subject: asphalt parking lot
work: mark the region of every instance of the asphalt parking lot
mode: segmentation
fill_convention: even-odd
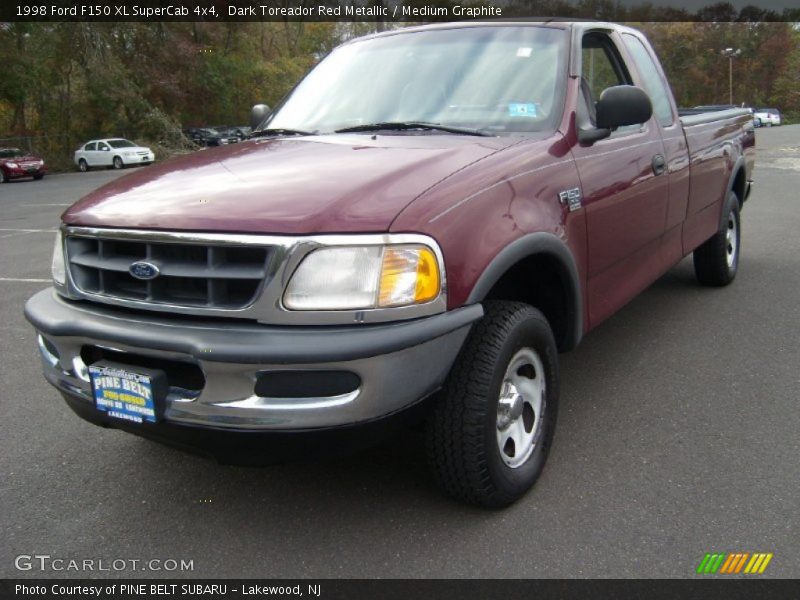
[[[54,230],[66,205],[120,173],[111,171],[53,175],[39,182],[15,182],[0,186],[0,482],[0,577],[76,577],[93,573],[16,570],[17,555],[45,554],[66,559],[191,559],[195,570],[183,573],[111,571],[94,576],[297,577],[691,577],[706,552],[774,552],[766,577],[800,577],[800,198],[800,125],[758,130],[757,184],[743,214],[743,250],[737,282],[724,289],[703,289],[695,283],[690,259],[684,261],[586,338],[576,351],[562,357],[561,413],[550,462],[533,492],[505,511],[486,511],[459,505],[440,495],[427,474],[419,434],[411,432],[379,448],[346,459],[260,468],[227,467],[126,434],[97,428],[75,417],[41,375],[34,333],[21,314],[25,300],[48,284]]]

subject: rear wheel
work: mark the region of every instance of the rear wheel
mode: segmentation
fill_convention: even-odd
[[[474,327],[451,372],[426,426],[428,458],[436,480],[446,493],[460,500],[487,507],[507,506],[521,497],[535,482],[543,470],[554,433],[557,411],[559,384],[557,348],[550,326],[540,311],[524,303],[495,301],[486,303],[484,318]]]
[[[725,286],[732,282],[737,273],[740,253],[741,233],[740,208],[738,198],[732,191],[724,208],[726,216],[721,229],[713,236],[694,251],[693,258],[696,277],[701,284],[711,286]]]
[[[45,174],[36,174],[38,175],[34,175],[33,178],[35,180],[39,180],[43,179],[44,175]]]
[[[79,159],[78,164],[78,169],[82,172],[88,172],[89,170],[89,166],[86,160],[84,159]]]

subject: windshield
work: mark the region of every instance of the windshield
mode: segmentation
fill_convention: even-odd
[[[5,148],[0,150],[0,158],[11,158],[24,156],[24,153],[20,149],[16,148]]]
[[[123,139],[116,139],[114,140],[108,140],[108,144],[113,148],[117,148],[136,147],[136,144],[130,141]]]
[[[336,49],[307,76],[262,127],[323,133],[369,124],[391,122],[422,122],[448,126],[478,129],[491,133],[555,130],[555,122],[561,115],[564,66],[568,37],[563,29],[531,26],[488,26],[404,33],[354,42]]]

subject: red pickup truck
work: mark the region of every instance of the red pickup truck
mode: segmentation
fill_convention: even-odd
[[[553,438],[559,395],[559,353],[574,349],[582,337],[691,252],[699,283],[722,287],[737,274],[741,233],[740,212],[749,192],[754,158],[753,120],[745,109],[681,116],[651,46],[637,30],[611,24],[552,22],[431,25],[383,33],[347,42],[327,56],[257,128],[250,141],[182,157],[118,179],[94,191],[65,212],[53,259],[54,288],[33,296],[26,305],[26,316],[36,329],[45,375],[76,413],[89,421],[240,462],[299,438],[311,445],[345,429],[353,435],[410,414],[423,416],[433,474],[447,493],[474,504],[503,507],[523,495],[541,473]]]

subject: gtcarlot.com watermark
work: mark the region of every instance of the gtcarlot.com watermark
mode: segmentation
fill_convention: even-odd
[[[52,556],[47,554],[23,554],[15,557],[14,566],[19,571],[52,572],[117,572],[134,571],[157,572],[185,572],[194,570],[194,564],[193,559],[151,559],[117,558],[110,559],[102,558],[73,558]]]

